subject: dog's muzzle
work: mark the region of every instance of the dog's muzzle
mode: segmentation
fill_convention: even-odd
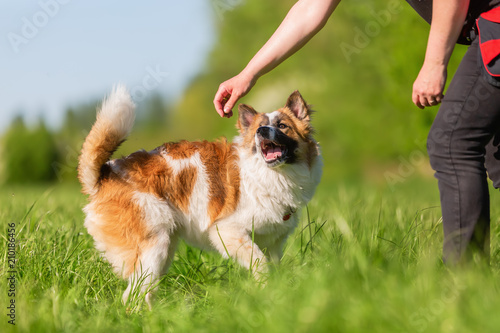
[[[285,161],[288,155],[288,150],[285,144],[280,143],[279,137],[284,135],[273,128],[268,126],[262,126],[257,129],[257,138],[260,143],[260,147],[261,153],[266,163],[270,166],[275,166]]]

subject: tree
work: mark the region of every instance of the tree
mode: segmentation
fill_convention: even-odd
[[[5,135],[3,141],[4,181],[10,183],[26,183],[42,181],[50,181],[54,180],[56,176],[51,164],[58,159],[58,152],[52,135],[42,119],[32,131],[25,124],[21,117],[16,117],[12,123]]]

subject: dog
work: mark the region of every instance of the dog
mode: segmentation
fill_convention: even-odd
[[[203,249],[214,250],[226,258],[231,257],[249,270],[258,278],[268,270],[268,262],[280,262],[284,242],[297,225],[301,208],[310,201],[321,178],[323,164],[319,145],[314,139],[310,120],[312,111],[298,91],[292,92],[283,108],[267,113],[259,113],[249,106],[242,104],[238,107],[239,115],[237,123],[239,133],[231,144],[224,138],[214,142],[207,141],[166,143],[150,151],[140,150],[125,157],[110,160],[111,156],[130,133],[135,117],[133,101],[124,86],[117,86],[103,102],[92,128],[84,142],[79,160],[78,175],[84,193],[89,196],[89,203],[83,208],[86,215],[84,225],[94,240],[97,249],[102,252],[117,274],[130,281],[121,299],[126,303],[135,287],[150,307],[155,287],[161,276],[166,273],[173,259],[179,239]]]

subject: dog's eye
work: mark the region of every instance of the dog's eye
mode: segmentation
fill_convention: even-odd
[[[285,129],[289,127],[285,124],[281,123],[277,126],[281,129]]]

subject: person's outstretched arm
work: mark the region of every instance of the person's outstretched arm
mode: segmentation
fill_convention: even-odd
[[[290,10],[287,15],[273,35],[251,60],[243,70],[243,71],[236,76],[224,82],[220,85],[213,102],[216,110],[221,117],[232,117],[232,109],[238,100],[249,92],[259,77],[267,73],[277,66],[307,43],[326,23],[328,19],[337,6],[340,0],[299,0]]]
[[[433,0],[433,8],[432,21],[426,51],[424,63],[413,86],[412,100],[417,107],[422,108],[439,104],[442,99],[447,76],[447,66],[456,42],[461,31],[465,20],[469,5],[469,0]]]

